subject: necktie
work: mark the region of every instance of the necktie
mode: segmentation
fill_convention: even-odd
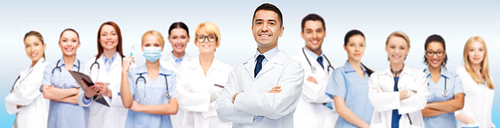
[[[265,57],[263,56],[265,55],[260,55],[256,58],[257,62],[254,70],[254,75],[255,73],[254,77],[256,77],[258,73],[259,73],[262,68],[262,62]]]
[[[317,61],[321,66],[324,70],[323,61],[323,57],[321,56],[320,55],[317,59]]]

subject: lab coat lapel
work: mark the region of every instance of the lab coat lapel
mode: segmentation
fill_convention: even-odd
[[[267,64],[263,66],[261,71],[259,73],[255,78],[259,77],[260,76],[259,74],[262,74],[270,70],[276,65],[282,65],[284,62],[287,56],[285,55],[287,54],[283,54],[285,53],[281,51],[277,53],[274,57],[275,58],[273,58],[267,62]]]
[[[254,65],[253,63],[255,59],[255,56],[251,58],[245,62],[244,61],[244,66],[249,74],[250,74],[250,76],[254,76],[254,72],[253,68],[254,70]],[[251,77],[253,78],[255,77]]]

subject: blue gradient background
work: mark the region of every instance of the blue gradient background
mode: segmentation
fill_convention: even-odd
[[[256,44],[251,33],[251,20],[254,9],[265,1],[140,1],[98,1],[94,0],[83,2],[53,1],[9,1],[1,0],[0,5],[0,43],[4,46],[0,47],[1,72],[0,77],[0,127],[11,127],[16,115],[10,115],[5,111],[4,98],[8,93],[19,72],[27,68],[31,63],[23,48],[23,35],[32,29],[41,32],[48,44],[46,54],[48,61],[53,63],[61,57],[61,51],[57,44],[60,33],[63,29],[70,27],[75,29],[79,32],[82,44],[78,51],[78,57],[83,63],[91,59],[97,52],[96,47],[97,30],[102,23],[108,21],[115,21],[122,29],[124,54],[129,55],[132,45],[135,45],[135,55],[137,63],[145,63],[140,48],[140,40],[143,33],[149,30],[158,30],[168,37],[167,30],[170,24],[177,21],[183,21],[189,26],[192,35],[196,24],[207,21],[213,22],[219,26],[222,35],[221,46],[217,49],[216,58],[233,66],[244,61],[255,53]],[[304,41],[300,35],[300,23],[302,18],[309,13],[318,13],[326,19],[327,33],[323,47],[324,51],[332,61],[343,64],[348,57],[342,47],[344,34],[351,29],[358,29],[364,32],[366,36],[367,48],[363,60],[366,65],[376,71],[388,67],[387,54],[384,49],[385,40],[390,33],[397,30],[407,33],[411,40],[411,48],[406,64],[413,68],[423,68],[424,42],[427,36],[437,33],[443,36],[446,41],[449,60],[447,68],[452,71],[463,64],[461,57],[465,42],[469,37],[479,35],[485,39],[489,49],[491,74],[495,80],[499,80],[500,62],[497,58],[500,52],[495,49],[500,47],[500,1],[433,1],[429,0],[417,1],[320,1],[314,0],[300,1],[269,1],[279,7],[283,13],[285,30],[279,41],[279,48],[291,56],[304,46]],[[500,96],[496,94],[492,114],[494,123],[500,126]],[[191,40],[186,50],[189,55],[194,56],[198,55],[198,51]],[[164,51],[164,55],[172,49],[168,45]],[[495,92],[500,91],[498,84]]]

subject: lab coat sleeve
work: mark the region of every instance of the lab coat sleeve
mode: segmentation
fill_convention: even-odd
[[[304,80],[302,90],[302,97],[306,102],[315,103],[321,103],[332,102],[331,98],[330,98],[326,95],[325,94],[326,89],[327,89],[326,85],[327,83],[322,82],[324,81],[319,81],[317,80],[318,83],[317,84],[312,82],[307,81],[307,78],[310,76],[308,75],[304,75]]]
[[[38,96],[42,95],[43,94],[39,91],[43,78],[44,70],[45,67],[39,67],[44,69],[33,69],[35,70],[28,77],[30,78],[24,78],[27,80],[20,81],[16,81],[19,82],[14,84],[18,84],[13,92],[9,93],[5,99],[6,103],[6,107],[9,114],[13,114],[18,112],[17,105],[23,105],[23,106],[31,104]]]
[[[424,73],[423,72],[419,72],[417,73],[416,74],[416,81],[411,83],[408,85],[406,85],[407,89],[413,90],[417,90],[416,94],[400,101],[399,114],[403,114],[407,113],[418,112],[425,108],[429,94],[427,83],[428,83]]]
[[[177,82],[176,86],[178,86],[178,87],[175,91],[178,95],[177,100],[181,109],[185,111],[202,112],[207,112],[209,111],[210,99],[210,94],[207,92],[198,92],[194,93],[189,85],[189,84],[193,84],[190,81],[189,77],[190,77],[188,73],[186,72],[189,70],[183,67],[179,70],[179,77],[177,77]]]
[[[344,98],[346,97],[347,92],[345,79],[344,74],[342,74],[343,71],[337,69],[333,71],[330,77],[329,84],[328,82],[326,93],[331,95],[338,96]]]
[[[232,98],[235,94],[239,92],[237,88],[238,86],[236,81],[235,80],[235,73],[238,68],[235,68],[230,74],[227,82],[219,97],[216,102],[216,109],[218,117],[222,122],[246,123],[253,123],[253,115],[239,110],[236,110],[234,105],[232,102]]]
[[[380,77],[378,73],[374,73],[370,76],[369,81],[369,99],[371,103],[374,107],[376,111],[386,111],[396,109],[400,107],[400,102],[399,92],[377,92],[376,87],[380,87],[381,82],[380,81]]]
[[[78,95],[78,104],[81,106],[85,107],[89,107],[90,105],[93,101],[93,97],[89,98],[91,99],[86,99],[85,97],[85,93],[82,88],[81,88]]]
[[[300,96],[302,89],[304,73],[303,69],[298,62],[291,63],[281,72],[281,76],[276,86],[281,86],[282,92],[278,93],[258,92],[260,93],[252,92],[245,92],[238,94],[234,102],[235,108],[242,111],[255,115],[263,116],[267,117],[271,119],[278,119],[291,113],[293,113],[297,105],[299,96]]]

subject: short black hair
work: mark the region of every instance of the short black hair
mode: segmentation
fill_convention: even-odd
[[[446,52],[446,47],[444,38],[441,36],[436,34],[432,34],[434,35],[429,36],[426,40],[424,48],[425,52],[427,50],[428,46],[431,42],[437,42],[442,44],[444,52],[445,50]],[[444,58],[442,63],[441,66],[445,67],[446,64],[448,59],[447,55],[445,55],[445,58]],[[428,65],[429,64],[425,54],[424,55],[424,63]]]
[[[187,34],[189,38],[189,30],[186,24],[182,22],[176,22],[172,24],[171,25],[169,28],[168,33],[169,37],[171,35],[171,31],[176,28],[180,28],[184,29],[187,33]]]
[[[310,13],[312,14],[309,14],[302,19],[301,26],[301,31],[304,31],[305,23],[308,21],[321,21],[322,23],[323,29],[326,30],[326,26],[325,22],[323,18],[317,14],[313,13]]]
[[[263,4],[256,8],[256,9],[253,15],[252,21],[252,25],[253,27],[253,23],[255,19],[255,15],[258,11],[263,10],[267,10],[272,11],[278,14],[278,19],[280,23],[280,27],[284,26],[283,25],[283,17],[281,12],[278,7],[272,4],[268,3],[265,3]]]

